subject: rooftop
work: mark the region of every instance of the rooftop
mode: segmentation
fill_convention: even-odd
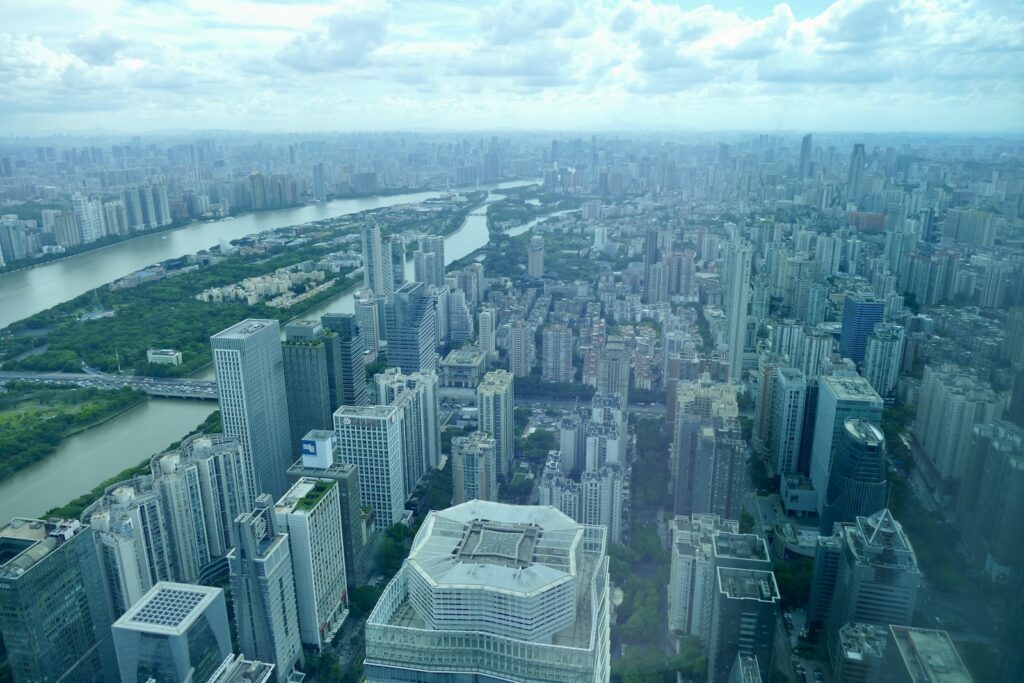
[[[717,570],[719,587],[719,591],[732,599],[755,600],[761,602],[778,602],[780,598],[778,587],[773,572],[756,570],[719,567]]]
[[[911,680],[917,683],[973,683],[973,679],[967,670],[947,632],[893,625],[889,627],[893,642]]]
[[[115,623],[113,627],[169,635],[179,635],[184,633],[218,596],[222,594],[223,589],[190,584],[166,582],[159,582],[122,615]]]
[[[851,622],[842,627],[839,632],[839,638],[844,658],[854,660],[862,660],[867,657],[880,658],[885,656],[887,632],[885,627],[865,623]]]
[[[838,400],[868,401],[872,400],[877,401],[881,406],[882,400],[868,381],[859,375],[853,374],[835,374],[820,377],[820,384],[829,386]]]
[[[212,338],[221,339],[245,339],[269,326],[277,326],[279,321],[268,319],[246,319],[215,334]]]
[[[313,509],[325,497],[332,487],[336,485],[335,481],[301,476],[275,505],[275,511],[282,514],[303,513]]]
[[[24,518],[14,518],[0,528],[0,578],[16,579],[26,572],[65,542],[87,528],[76,520],[53,520],[47,521]]]
[[[723,532],[712,537],[716,556],[765,561],[769,561],[768,549],[765,540],[754,534],[740,534]]]

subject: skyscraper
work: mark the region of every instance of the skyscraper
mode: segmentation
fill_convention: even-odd
[[[490,308],[483,308],[478,315],[478,341],[480,348],[487,356],[489,360],[496,357],[496,345],[495,341],[496,329],[496,312]]]
[[[848,200],[855,201],[859,199],[863,194],[863,177],[866,164],[865,148],[863,143],[855,143],[849,163],[848,174],[846,186],[846,196]]]
[[[531,236],[528,250],[528,266],[527,271],[530,278],[544,278],[544,241],[542,237],[538,236]]]
[[[301,476],[276,504],[274,510],[275,526],[287,534],[294,578],[300,637],[303,643],[319,651],[331,641],[343,624],[348,612],[348,597],[345,564],[341,502],[337,482],[331,479],[317,479]]]
[[[364,351],[366,347],[359,322],[355,314],[343,313],[327,313],[320,318],[324,333],[328,370],[328,384],[332,412],[342,405],[366,405],[369,401],[369,391],[366,381],[365,356]]]
[[[106,683],[117,678],[110,632],[112,619],[104,593],[91,528],[75,520],[39,520],[15,518],[0,528],[0,627],[0,632],[5,646],[10,673],[16,683],[32,681],[74,681],[78,683]]]
[[[889,323],[879,323],[867,340],[863,372],[864,376],[881,397],[891,398],[895,393],[904,352],[904,327]]]
[[[405,500],[405,464],[403,458],[403,411],[398,405],[377,406],[343,406],[335,412],[334,421],[337,444],[342,461],[356,465],[359,473],[359,486],[362,503],[373,510],[379,527],[386,528],[402,520]]]
[[[627,472],[623,465],[616,463],[607,463],[596,469],[583,472],[580,479],[580,490],[579,521],[584,524],[604,526],[607,530],[607,539],[609,543],[621,544],[625,543],[625,531],[627,523],[629,486]]]
[[[532,328],[524,320],[516,320],[509,324],[508,344],[509,369],[513,376],[522,377],[529,375],[532,367],[532,353],[534,345],[534,336]]]
[[[809,178],[811,174],[812,136],[810,132],[802,137],[798,174],[800,178]]]
[[[287,488],[285,472],[291,461],[290,431],[286,388],[278,322],[274,320],[247,319],[216,334],[211,339],[223,429],[227,436],[237,439],[241,447],[247,473],[245,499],[253,502],[259,493],[266,492],[274,496],[281,496]]]
[[[876,425],[863,419],[849,418],[844,421],[838,445],[833,455],[821,518],[820,529],[822,535],[830,535],[836,523],[852,523],[860,516],[867,517],[886,507],[887,491],[885,449],[884,435]]]
[[[795,368],[777,367],[774,372],[775,376],[772,385],[772,408],[770,443],[773,469],[776,474],[788,474],[797,472],[802,437],[807,385],[803,372]]]
[[[961,658],[953,641],[946,631],[912,627],[892,624],[887,627],[888,637],[886,644],[883,679],[888,683],[917,683],[942,682],[972,683],[974,679]]]
[[[472,500],[497,501],[498,496],[497,479],[497,463],[495,453],[495,440],[486,434],[476,431],[465,437],[456,437],[452,439],[453,493],[453,504],[459,504]]]
[[[551,507],[505,505],[486,501],[472,501],[441,511],[431,511],[420,528],[409,556],[399,573],[389,584],[367,622],[365,672],[369,683],[462,676],[469,680],[573,681],[608,681],[610,660],[608,563],[604,528],[580,525]]]
[[[324,429],[330,427],[332,411],[331,394],[329,386],[327,350],[323,337],[320,322],[302,319],[285,325],[285,340],[281,347],[290,427],[290,441],[294,457],[299,455],[299,443],[303,435],[313,429]]]
[[[371,362],[376,359],[378,350],[382,336],[380,325],[381,319],[377,297],[371,290],[362,290],[354,296],[354,310],[364,347],[368,352],[366,362]]]
[[[724,276],[726,289],[725,307],[726,311],[726,339],[729,349],[730,378],[735,382],[741,378],[743,367],[743,355],[747,323],[753,250],[749,242],[730,242],[727,251]]]
[[[443,282],[437,282],[435,278],[436,270],[435,266],[437,255],[431,252],[427,252],[422,250],[418,250],[413,254],[414,264],[414,280],[427,286],[440,286]]]
[[[572,382],[574,376],[572,334],[571,330],[563,324],[554,324],[545,327],[542,336],[542,380],[549,382]]]
[[[445,250],[445,237],[436,235],[424,235],[419,238],[419,248],[422,252],[434,255],[430,266],[431,270],[428,277],[427,284],[437,286],[443,285],[445,281],[445,269],[446,265]]]
[[[401,409],[402,441],[402,456],[405,475],[405,495],[409,496],[429,469],[436,468],[440,460],[440,449],[438,379],[434,373],[414,373],[406,376],[396,368],[389,368],[384,372],[376,375],[377,405],[395,405]]]
[[[361,238],[364,284],[364,287],[371,290],[376,294],[388,297],[394,290],[391,268],[391,255],[385,253],[379,225],[374,221],[362,224],[361,233]]]
[[[604,347],[601,351],[598,362],[598,377],[597,392],[606,395],[619,395],[624,406],[628,404],[628,395],[630,383],[630,362],[625,340],[621,336],[613,335],[608,337]]]
[[[737,655],[753,656],[765,672],[771,671],[780,597],[774,574],[769,570],[716,566],[715,591],[712,603],[711,628],[708,652],[708,680],[713,683],[727,681]]]
[[[867,292],[849,292],[844,297],[841,333],[839,343],[839,351],[844,358],[850,358],[859,365],[864,361],[868,338],[872,333],[878,323],[883,322],[885,303]]]
[[[405,273],[406,249],[405,241],[401,235],[392,235],[383,242],[383,254],[382,258],[389,261],[392,285],[393,290],[402,286],[406,282]]]
[[[288,536],[275,528],[273,516],[273,501],[269,495],[263,494],[257,498],[254,510],[242,514],[235,520],[237,545],[228,555],[233,610],[239,649],[248,658],[275,664],[276,683],[286,683],[288,676],[302,657],[295,588]]]
[[[160,582],[151,589],[112,625],[112,634],[122,683],[136,683],[149,680],[177,683],[209,681],[226,660],[233,659],[231,637],[223,589],[182,583]]]
[[[477,389],[478,426],[479,431],[487,434],[494,439],[498,474],[508,477],[511,472],[514,444],[514,405],[513,378],[511,374],[503,370],[496,370],[487,373]]]
[[[436,312],[433,300],[427,293],[427,285],[416,282],[405,284],[393,293],[392,300],[385,304],[388,336],[387,366],[401,369],[403,373],[410,374],[416,372],[438,372],[438,361],[435,347],[436,337]]]

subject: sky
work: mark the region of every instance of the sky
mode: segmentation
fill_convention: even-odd
[[[795,0],[791,4],[733,0],[720,3],[580,0],[331,0],[0,0],[0,133],[117,132],[224,129],[286,132],[410,130],[686,130],[1012,132],[1024,131],[1024,4],[1019,0],[959,1],[927,0]]]

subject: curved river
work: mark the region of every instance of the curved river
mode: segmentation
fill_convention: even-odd
[[[216,408],[214,402],[153,399],[98,427],[61,442],[55,453],[0,483],[0,524],[15,516],[36,517],[85,493],[102,481],[144,460],[190,432]],[[439,195],[430,192],[362,200],[345,200],[296,209],[262,213],[222,223],[197,224],[168,233],[166,241],[149,236],[28,270],[0,276],[0,312],[8,325],[8,278],[37,278],[36,282],[48,282],[61,293],[32,294],[33,304],[20,303],[26,312],[13,316],[14,321],[158,261],[190,253],[217,244],[220,239],[234,239],[256,232],[328,217],[402,203],[416,202]],[[451,263],[488,244],[486,211],[478,209],[468,216],[460,228],[445,239],[445,263]],[[311,319],[329,311],[352,312],[353,296],[347,293],[302,316]],[[498,189],[527,184],[521,181],[504,183],[481,189]],[[412,261],[406,262],[406,279],[412,279]],[[104,261],[102,275],[89,271],[99,269],[98,260]],[[489,194],[487,204],[499,199],[501,195]],[[65,272],[73,281],[60,280]],[[199,376],[212,377],[212,369]],[[117,264],[108,268],[107,258]],[[236,228],[237,224],[248,225],[247,229]],[[153,248],[152,238],[161,243]],[[214,226],[227,226],[216,232]]]

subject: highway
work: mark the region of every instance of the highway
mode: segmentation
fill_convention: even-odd
[[[145,392],[151,396],[167,398],[206,400],[217,400],[218,396],[216,383],[211,381],[171,378],[157,378],[115,375],[93,371],[78,373],[0,371],[0,381],[23,381],[54,385],[69,384],[85,387],[112,389],[127,387]]]

